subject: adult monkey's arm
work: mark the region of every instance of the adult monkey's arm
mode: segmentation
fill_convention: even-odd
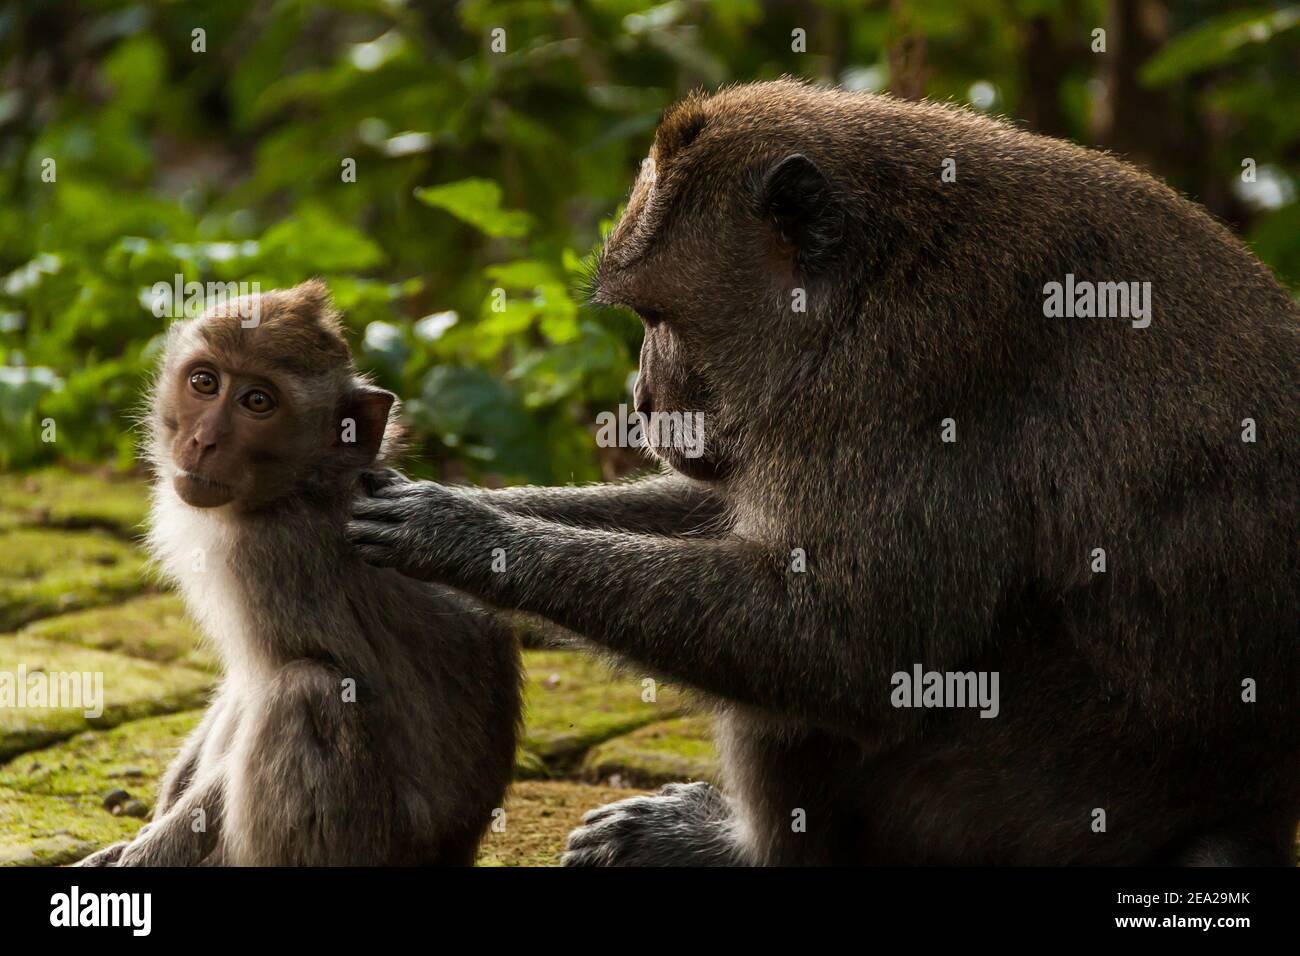
[[[854,731],[892,725],[901,719],[888,701],[892,675],[922,659],[932,670],[954,668],[978,649],[988,630],[997,535],[980,539],[985,559],[958,567],[926,556],[927,543],[908,535],[881,536],[876,549],[860,559],[859,586],[832,593],[842,583],[834,573],[792,573],[787,548],[731,536],[715,538],[671,537],[582,528],[506,513],[432,482],[420,482],[381,490],[378,497],[356,501],[347,534],[367,561],[463,590],[494,606],[538,614],[666,677],[676,679],[727,700]],[[895,614],[916,568],[930,566],[935,581],[929,596],[944,612],[901,621]],[[493,560],[504,552],[504,566]]]
[[[461,486],[447,487],[448,491],[483,503],[510,514],[556,522],[574,527],[668,536],[684,535],[713,537],[725,530],[726,520],[722,499],[705,484],[672,472],[658,474],[616,482],[568,486],[524,486],[496,489]],[[395,472],[372,481],[372,490],[402,481]]]

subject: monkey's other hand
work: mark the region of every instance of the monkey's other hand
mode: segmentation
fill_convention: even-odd
[[[353,517],[346,527],[346,535],[361,556],[371,564],[395,569],[408,576],[424,580],[443,580],[451,568],[466,563],[465,552],[470,542],[491,523],[492,510],[463,493],[429,481],[403,481],[377,488],[372,495],[360,495],[353,500]]]
[[[74,865],[78,867],[109,867],[119,865],[119,859],[124,849],[130,844],[126,841],[113,844],[90,855],[79,861]]]
[[[719,794],[706,782],[686,784],[668,784],[653,796],[637,796],[597,808],[583,816],[583,825],[571,832],[561,861],[563,866],[673,866],[705,863],[721,821],[712,811]]]

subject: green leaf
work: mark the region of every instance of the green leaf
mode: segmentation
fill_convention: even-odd
[[[408,411],[415,423],[431,428],[449,445],[462,446],[469,456],[477,459],[492,471],[533,482],[548,482],[553,478],[538,426],[514,390],[484,370],[437,365],[425,376],[419,400],[410,404]]]
[[[475,329],[476,333],[488,337],[502,339],[522,333],[530,327],[539,310],[533,303],[523,300],[511,299],[506,301],[502,310],[498,311],[486,306],[483,311],[481,319]]]
[[[140,35],[126,40],[117,46],[103,64],[103,73],[115,90],[114,105],[128,112],[144,112],[157,105],[159,91],[166,72],[165,54],[162,46],[154,36]]]
[[[569,295],[565,285],[557,282],[549,282],[538,287],[534,302],[541,310],[540,328],[545,336],[553,343],[566,343],[578,337],[578,307]]]
[[[414,192],[417,199],[427,205],[444,210],[493,238],[518,238],[527,234],[531,220],[527,213],[501,209],[502,190],[496,182],[479,178],[470,178],[434,187],[419,187]]]
[[[556,282],[556,277],[551,268],[544,263],[534,259],[527,259],[491,265],[484,269],[484,274],[491,283],[504,288],[530,291],[541,285]]]
[[[273,272],[307,274],[368,270],[383,264],[387,258],[381,248],[362,233],[318,205],[308,205],[267,231],[261,241],[260,260]]]
[[[1164,85],[1180,78],[1232,60],[1249,45],[1266,43],[1278,34],[1300,24],[1300,5],[1276,10],[1262,9],[1235,12],[1213,18],[1171,39],[1141,68],[1140,77],[1143,83],[1153,86]]]
[[[617,393],[628,368],[628,357],[625,349],[616,337],[592,322],[583,322],[571,340],[542,352],[532,353],[511,370],[511,378],[517,380],[523,390],[525,404],[531,409],[582,394]]]

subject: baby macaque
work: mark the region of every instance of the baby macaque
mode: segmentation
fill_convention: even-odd
[[[363,470],[381,467],[394,442],[394,396],[359,378],[324,285],[316,281],[234,302],[171,327],[150,407],[148,452],[155,474],[149,543],[153,554],[220,655],[225,676],[205,716],[165,775],[152,820],[133,840],[103,849],[82,862],[94,866],[469,864],[511,778],[521,704],[518,648],[509,630],[478,605],[450,590],[367,565],[344,538],[344,525]]]

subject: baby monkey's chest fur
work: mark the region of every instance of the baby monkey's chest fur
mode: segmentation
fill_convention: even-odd
[[[219,827],[204,864],[295,865],[467,863],[504,792],[512,768],[518,707],[518,656],[509,634],[482,611],[440,588],[360,565],[349,553],[333,521],[311,516],[248,516],[188,507],[163,486],[156,492],[151,548],[221,658],[224,676],[213,702],[164,782],[155,819],[180,807],[199,825]],[[211,791],[210,806],[185,807],[186,795]]]

